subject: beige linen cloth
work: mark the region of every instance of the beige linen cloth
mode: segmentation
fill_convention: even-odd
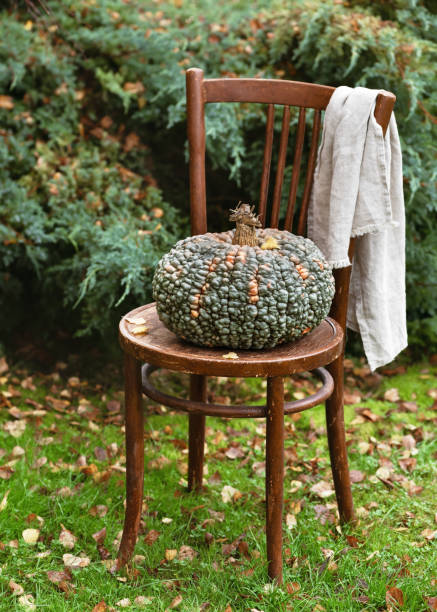
[[[365,352],[371,370],[390,362],[407,344],[405,292],[405,221],[402,176],[402,162],[400,144],[395,119],[392,115],[385,137],[374,117],[374,107],[378,91],[361,88],[338,87],[332,96],[325,113],[321,144],[319,149],[308,216],[308,235],[319,247],[334,269],[350,265],[348,250],[350,238],[356,236],[355,251],[352,267],[347,326],[361,334]]]

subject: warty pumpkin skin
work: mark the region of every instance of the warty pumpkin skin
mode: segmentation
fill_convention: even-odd
[[[256,246],[233,244],[235,230],[222,233],[210,233],[189,237],[177,243],[173,249],[160,260],[154,276],[153,291],[158,314],[163,323],[178,336],[197,345],[249,349],[271,348],[279,344],[296,339],[319,325],[328,313],[334,293],[334,281],[330,267],[316,245],[308,239],[275,229],[261,229],[256,232]]]

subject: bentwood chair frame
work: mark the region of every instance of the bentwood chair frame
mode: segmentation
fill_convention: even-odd
[[[282,525],[284,458],[284,415],[305,410],[325,401],[328,442],[340,520],[346,523],[354,518],[345,436],[343,408],[344,344],[348,295],[351,266],[334,271],[336,290],[329,317],[315,330],[295,342],[269,350],[257,351],[238,351],[239,360],[231,361],[223,358],[224,350],[194,347],[180,340],[165,328],[159,320],[153,304],[138,308],[124,317],[120,324],[120,341],[125,354],[126,485],[127,492],[125,522],[118,557],[117,568],[126,563],[133,553],[141,518],[144,470],[144,420],[142,404],[142,394],[170,407],[189,413],[188,489],[200,490],[202,486],[205,431],[205,417],[209,415],[232,417],[266,417],[266,524],[268,571],[270,578],[282,582]],[[280,205],[290,120],[290,106],[299,107],[299,111],[292,174],[284,229],[291,231],[305,135],[307,109],[314,109],[309,155],[297,230],[301,236],[304,232],[316,160],[322,112],[326,107],[335,88],[326,86],[268,79],[204,79],[201,69],[192,68],[187,71],[187,120],[188,124],[191,221],[192,235],[207,232],[205,161],[205,131],[204,108],[206,103],[221,102],[246,102],[267,104],[266,136],[258,212],[263,225],[266,218],[274,129],[274,104],[283,106],[282,127],[269,227],[278,227]],[[224,406],[207,402],[207,376],[267,376],[267,406]],[[190,373],[190,400],[172,397],[156,389],[148,379],[151,372],[160,367]],[[283,377],[305,371],[313,371],[323,380],[323,386],[313,395],[297,401],[284,402]],[[385,134],[396,98],[389,91],[378,94],[374,113]],[[133,335],[129,320],[140,315],[146,316],[150,328],[149,334],[140,337]],[[352,240],[349,254],[353,255]]]

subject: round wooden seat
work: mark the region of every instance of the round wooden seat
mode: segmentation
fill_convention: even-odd
[[[218,376],[264,377],[284,376],[303,371],[308,371],[330,363],[341,354],[343,345],[343,330],[336,321],[328,317],[313,331],[293,342],[281,345],[273,349],[255,350],[236,350],[224,348],[215,348],[197,347],[180,339],[165,327],[158,317],[154,303],[134,309],[122,318],[119,327],[119,335],[122,348],[138,360],[169,369],[194,374]],[[138,335],[133,330],[144,324],[148,329],[147,333]],[[146,323],[136,323],[141,318],[145,319]],[[235,353],[238,358],[230,358],[230,354]]]

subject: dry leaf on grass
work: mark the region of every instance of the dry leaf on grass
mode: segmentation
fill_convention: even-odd
[[[24,594],[24,588],[20,585],[12,580],[10,580],[9,583],[9,587],[14,595],[19,596]]]
[[[173,600],[170,605],[170,608],[173,609],[177,608],[182,602],[183,599],[181,595],[177,595]]]
[[[67,553],[63,555],[63,561],[65,566],[69,568],[75,569],[87,567],[90,563],[90,559],[87,557],[80,557]]]
[[[105,612],[108,608],[108,607],[104,600],[103,600],[94,606],[94,607],[91,612]]]
[[[224,503],[228,503],[237,501],[242,495],[240,491],[229,485],[225,485],[222,490],[221,492],[221,496]]]
[[[156,541],[160,534],[161,533],[153,529],[149,531],[144,538],[144,542],[148,545],[151,545]]]
[[[121,600],[120,600],[115,604],[117,607],[126,608],[131,606],[131,602],[129,598],[125,598]]]
[[[18,438],[22,436],[26,428],[26,420],[19,420],[17,421],[10,421],[6,422],[3,426],[3,430],[5,431],[15,438]]]
[[[294,514],[287,513],[286,516],[286,525],[288,529],[292,529],[297,526],[297,522],[296,518]]]
[[[387,390],[386,390],[383,397],[385,401],[394,402],[392,403],[399,401],[400,399],[399,390],[396,388],[391,388]]]
[[[7,506],[7,502],[10,491],[11,490],[7,490],[4,495],[1,501],[0,502],[0,512],[4,510]]]
[[[64,547],[65,548],[69,549],[73,549],[77,540],[77,538],[72,532],[65,528],[63,524],[60,525],[62,529],[59,536],[59,541]]]
[[[312,486],[310,490],[321,498],[323,499],[335,494],[335,492],[331,484],[325,481],[319,481],[319,482]]]
[[[188,560],[190,561],[194,559],[197,555],[198,554],[192,547],[184,545],[180,547],[178,554],[178,559],[181,560]]]
[[[19,604],[26,610],[27,610],[31,611],[36,610],[36,606],[35,601],[33,595],[29,594],[21,595],[18,599]]]
[[[386,602],[387,606],[395,605],[398,607],[403,607],[404,603],[404,599],[403,592],[399,588],[395,587],[386,587]]]
[[[361,482],[365,479],[366,475],[362,472],[358,470],[350,470],[350,479],[352,483],[357,483]]]
[[[37,542],[40,534],[40,530],[38,529],[28,528],[30,529],[26,529],[22,532],[22,536],[25,542],[30,545],[35,545]]]
[[[10,466],[6,465],[4,466],[0,466],[0,478],[4,480],[9,480],[14,472],[13,468]]]

